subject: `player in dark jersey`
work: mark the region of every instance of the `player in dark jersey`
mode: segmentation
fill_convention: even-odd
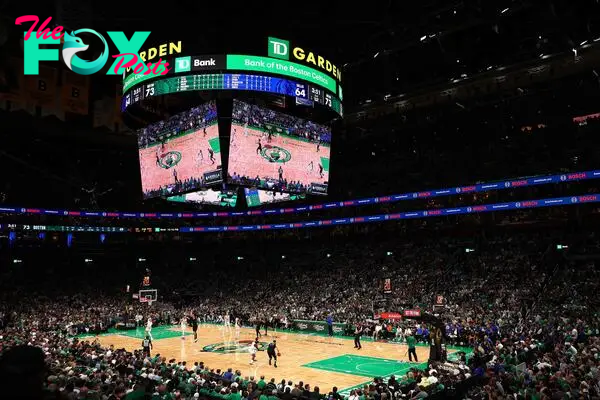
[[[260,138],[257,143],[257,147],[258,145],[256,152],[260,155],[262,151],[262,144]]]
[[[212,164],[215,164],[214,154],[214,150],[213,152],[212,148],[208,148],[209,156],[210,161],[211,159]]]
[[[317,143],[316,152],[319,152],[320,150],[321,141],[319,140]]]
[[[360,324],[356,326],[354,334],[354,344],[356,345],[353,347],[359,350],[362,348],[360,341],[363,330],[361,325]]]
[[[269,358],[269,364],[270,366],[273,358],[274,360],[274,367],[278,368],[277,367],[277,361],[278,351],[275,339],[268,345],[267,350],[267,354]]]
[[[256,321],[256,336],[257,338],[261,336],[262,336],[260,332],[261,324],[261,322],[259,318],[257,318]]]
[[[206,130],[206,127],[204,127],[203,130],[203,135],[205,138],[207,134]]]
[[[196,343],[198,339],[197,337],[198,323],[198,319],[196,315],[194,314],[193,314],[189,317],[188,318],[188,325],[191,325],[193,331],[194,341]]]
[[[323,173],[324,169],[322,165],[321,164],[317,165],[319,166],[319,174],[322,179],[323,177]]]
[[[150,353],[152,348],[152,340],[151,340],[149,335],[147,335],[145,339],[142,341],[142,345],[144,354],[148,357],[150,357]]]
[[[282,167],[280,165],[278,171],[279,177],[279,181],[282,182],[283,180],[283,172],[284,172]]]

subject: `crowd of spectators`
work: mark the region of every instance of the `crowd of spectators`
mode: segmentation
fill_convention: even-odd
[[[138,144],[140,148],[148,146],[162,141],[170,135],[177,135],[182,132],[188,131],[194,129],[200,129],[217,120],[217,110],[216,103],[211,101],[169,118],[149,125],[141,130],[137,133]]]
[[[367,399],[438,396],[449,398],[457,392],[470,390],[470,398],[504,398],[508,396],[550,398],[566,395],[585,399],[599,396],[599,301],[596,295],[600,276],[593,260],[599,247],[595,235],[588,236],[567,255],[561,254],[554,263],[547,260],[551,240],[541,234],[494,238],[473,252],[466,253],[456,241],[448,240],[404,244],[396,250],[400,254],[384,262],[374,255],[388,243],[370,248],[351,246],[335,258],[316,263],[309,255],[287,264],[256,269],[242,263],[204,270],[200,280],[170,266],[153,274],[169,288],[150,312],[118,295],[100,294],[99,289],[83,295],[86,285],[83,277],[72,277],[68,285],[61,287],[51,281],[37,282],[36,290],[2,290],[0,297],[0,352],[7,354],[7,349],[29,344],[41,348],[43,353],[36,355],[50,365],[44,376],[46,390],[59,391],[70,398],[96,398],[146,392],[162,398],[194,398],[196,392],[203,397],[255,399],[262,395],[283,398],[338,398],[328,387],[317,393],[308,386],[286,395],[285,390],[272,393],[258,380],[235,373],[223,377],[227,366],[205,366],[199,358],[196,365],[156,357],[147,359],[138,352],[104,348],[93,342],[75,340],[68,333],[94,332],[141,313],[159,323],[173,323],[193,311],[207,321],[217,321],[228,312],[250,326],[258,320],[280,321],[289,327],[294,319],[323,321],[330,315],[338,322],[366,325],[368,335],[377,322],[372,320],[375,312],[418,307],[435,312],[446,325],[447,343],[471,347],[474,354],[468,358],[461,354],[450,363],[412,370],[403,377],[380,377],[367,387],[350,393],[352,399],[363,396]],[[417,321],[398,323],[387,321],[398,333],[396,340],[403,341],[405,334],[414,334],[427,341],[428,324]],[[385,276],[393,281],[393,293],[388,296],[381,295],[380,282]],[[431,306],[436,295],[445,298],[444,308],[432,311]],[[19,285],[8,274],[2,282],[2,289]],[[275,376],[273,384],[286,377]],[[299,384],[292,382],[290,392]],[[380,268],[365,267],[378,264]]]
[[[275,127],[282,129],[286,134],[300,137],[313,142],[331,143],[331,128],[303,119],[290,115],[282,113],[263,107],[238,101],[234,101],[232,115],[232,123],[243,126],[247,125],[265,130],[269,130]]]

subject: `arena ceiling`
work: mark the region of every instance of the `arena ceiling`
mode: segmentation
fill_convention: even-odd
[[[203,2],[174,1],[155,4],[109,0],[98,3],[91,0],[56,0],[53,10],[20,8],[18,2],[4,1],[0,8],[9,22],[13,16],[26,14],[53,15],[65,25],[89,26],[95,29],[132,31],[151,30],[150,42],[162,43],[172,40],[183,40],[188,48],[199,54],[216,54],[238,49],[265,54],[265,37],[274,36],[287,39],[318,52],[343,68],[346,106],[411,92],[428,85],[439,84],[497,68],[528,61],[546,55],[572,51],[586,43],[591,46],[600,36],[600,5],[598,0],[431,0],[415,1],[377,0],[366,3],[342,1],[305,0],[300,2],[263,1]]]

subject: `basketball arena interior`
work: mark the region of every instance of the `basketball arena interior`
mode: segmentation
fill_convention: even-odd
[[[28,4],[5,1],[0,8],[0,199],[0,399],[113,400],[213,400],[600,399],[600,4],[594,0],[449,0],[349,2],[174,2],[161,4],[58,0]]]

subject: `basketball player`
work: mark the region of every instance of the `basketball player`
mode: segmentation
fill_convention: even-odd
[[[362,347],[360,341],[360,340],[362,333],[362,326],[359,324],[358,324],[355,329],[354,336],[354,344],[355,344],[354,348],[360,350]]]
[[[246,121],[244,127],[244,136],[247,137],[248,137],[248,121]]]
[[[239,340],[240,334],[240,330],[241,326],[240,325],[240,321],[236,316],[234,324],[235,326],[235,332],[236,340]]]
[[[203,136],[206,137],[207,133],[206,129],[206,125],[203,129]]]
[[[323,172],[324,170],[322,165],[320,163],[319,165],[319,174],[322,179],[323,177]]]
[[[320,143],[321,145],[320,139],[317,143],[316,153],[317,152],[321,151],[320,150]]]
[[[187,326],[186,322],[185,317],[182,317],[180,322],[181,332],[182,336],[181,337],[182,340],[185,340],[185,333]]]
[[[314,162],[312,161],[308,164],[307,168],[309,172],[313,172],[314,170]]]
[[[250,346],[249,351],[251,355],[251,359],[250,363],[252,366],[256,360],[256,354],[258,351],[258,347],[259,343],[258,340],[258,336]]]
[[[197,343],[198,339],[197,333],[198,327],[198,319],[195,314],[192,314],[188,319],[188,324],[192,326],[193,335],[194,339],[194,343]]]
[[[226,332],[228,332],[231,330],[230,317],[228,313],[226,313],[224,317],[224,327]]]
[[[259,318],[257,316],[256,321],[256,336],[257,338],[261,336],[262,336],[260,332],[261,322]]]
[[[150,357],[151,356],[152,342],[151,337],[147,335],[143,341],[142,343],[143,351],[143,352],[146,357]]]
[[[209,158],[213,165],[215,164],[214,153],[215,152],[211,149],[213,148],[208,148]]]
[[[198,154],[199,164],[201,164],[204,160],[203,153],[201,149],[200,149]]]
[[[147,321],[146,327],[145,330],[145,335],[150,338],[151,341],[152,339],[152,335],[151,333],[152,329],[152,325],[153,325],[151,317],[149,317]]]
[[[156,156],[156,162],[157,166],[160,166],[160,159],[157,151]]]
[[[237,133],[236,128],[234,128],[232,133],[231,134],[230,143],[233,145],[235,141],[235,137]]]
[[[270,366],[273,358],[274,360],[274,367],[277,368],[277,361],[278,351],[276,343],[276,342],[275,338],[271,343],[270,342],[267,349],[267,353],[269,358],[269,364]]]
[[[278,172],[279,176],[279,181],[282,182],[283,182],[283,170],[282,166],[279,166]]]
[[[259,156],[261,154],[262,150],[262,143],[260,138],[259,137],[257,144],[258,147],[257,148],[256,152]]]
[[[267,141],[270,143],[272,140],[273,133],[272,131],[268,131]]]
[[[177,184],[181,182],[179,181],[176,169],[173,169],[173,175],[175,182],[175,184]]]

